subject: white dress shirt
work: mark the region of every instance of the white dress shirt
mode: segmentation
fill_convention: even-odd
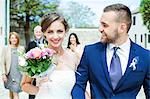
[[[117,47],[121,48],[116,51],[118,52],[116,52],[120,59],[122,71],[122,75],[124,75],[124,73],[125,73],[128,62],[130,49],[131,43],[130,44],[130,39],[128,38],[126,42],[119,46],[116,46],[112,44],[108,44],[107,47],[106,51],[107,55],[106,58],[107,56],[107,61],[108,71],[110,71],[110,65],[114,50],[113,47]]]
[[[38,47],[40,44],[44,44],[44,37],[39,38],[41,39],[35,39],[35,41]]]

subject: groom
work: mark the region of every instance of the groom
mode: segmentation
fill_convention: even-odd
[[[85,99],[85,94],[84,94],[87,82],[88,81],[90,82],[91,94],[91,98],[94,99],[135,99],[143,84],[145,94],[147,99],[150,99],[150,51],[147,50],[138,45],[131,41],[128,36],[128,32],[132,23],[131,18],[131,13],[128,7],[122,4],[114,4],[109,6],[105,7],[101,18],[100,21],[101,27],[100,25],[99,30],[101,33],[101,42],[91,45],[85,47],[82,58],[78,67],[76,75],[76,82],[72,91],[72,95],[73,99]]]

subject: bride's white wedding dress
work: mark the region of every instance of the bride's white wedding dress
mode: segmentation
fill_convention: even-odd
[[[39,87],[39,91],[36,96],[36,99],[71,99],[71,91],[75,83],[75,73],[73,69],[68,66],[64,65],[66,66],[60,66],[63,67],[63,70],[57,70],[57,69],[52,72],[49,77],[49,81],[47,82],[42,83]],[[68,63],[71,64],[76,62],[73,62],[74,59],[71,59],[70,57],[69,58],[67,61],[72,62],[73,63]],[[70,55],[67,55],[67,57],[64,57],[63,55],[62,60],[63,58],[68,59],[66,58]],[[71,61],[69,61],[71,60],[69,59],[73,60]]]
[[[40,87],[40,89],[37,95],[36,94],[36,99],[71,99],[71,91],[74,85],[75,81],[75,75],[74,71],[70,70],[66,70],[62,71],[58,70],[57,70],[53,71],[53,72],[50,77],[50,81],[43,83]]]

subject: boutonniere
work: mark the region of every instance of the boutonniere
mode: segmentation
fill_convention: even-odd
[[[133,71],[136,70],[136,64],[138,64],[139,58],[139,56],[137,56],[133,58],[132,62],[129,67],[133,69]]]

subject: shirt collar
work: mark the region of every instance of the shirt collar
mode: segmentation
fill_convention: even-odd
[[[128,51],[130,48],[131,43],[129,38],[127,38],[127,41],[121,45],[120,46],[116,46],[113,44],[112,43],[108,44],[107,43],[107,48],[110,50],[114,49],[112,48],[114,47],[118,47],[123,51]]]
[[[40,44],[43,43],[43,39],[45,38],[41,37],[40,39],[35,39],[36,43]]]
[[[126,42],[119,46],[121,49],[121,50],[126,51],[130,50],[130,47],[131,43],[129,37]]]

